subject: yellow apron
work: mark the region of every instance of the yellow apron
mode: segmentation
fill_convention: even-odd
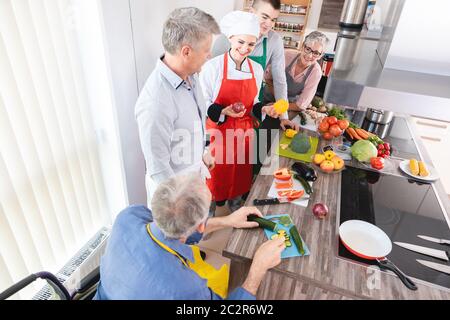
[[[224,299],[228,296],[228,292],[229,272],[228,265],[224,264],[219,270],[215,269],[214,267],[207,263],[202,259],[200,254],[200,250],[198,246],[191,245],[194,257],[194,262],[187,261],[182,257],[175,251],[157,239],[152,233],[150,228],[150,224],[147,224],[147,231],[151,238],[162,248],[172,254],[176,256],[187,268],[189,268],[199,275],[200,278],[207,280],[207,286],[215,293]]]

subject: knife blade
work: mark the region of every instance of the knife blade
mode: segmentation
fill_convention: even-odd
[[[445,265],[429,261],[416,259],[416,261],[432,269],[448,274],[450,274],[450,266]]]
[[[450,252],[448,251],[439,250],[421,246],[406,243],[400,242],[393,242],[397,245],[406,249],[426,255],[427,255],[441,259],[447,261],[449,261],[450,257]]]
[[[272,205],[277,204],[287,203],[289,202],[288,199],[284,198],[271,198],[267,199],[254,199],[253,204],[256,206]]]
[[[441,244],[450,245],[450,240],[436,238],[428,236],[422,235],[417,235],[417,237],[418,237],[425,240]]]

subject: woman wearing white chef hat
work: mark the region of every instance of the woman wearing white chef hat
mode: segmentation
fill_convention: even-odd
[[[272,106],[264,106],[259,102],[258,95],[263,77],[263,70],[261,65],[247,58],[254,48],[260,33],[258,17],[252,13],[240,11],[235,11],[226,15],[220,22],[221,31],[226,35],[230,42],[231,48],[228,52],[210,60],[204,65],[200,74],[200,81],[208,108],[208,116],[206,127],[211,137],[211,153],[215,156],[216,164],[207,183],[218,206],[223,206],[227,200],[235,199],[242,196],[246,197],[251,187],[252,180],[253,150],[254,129],[257,124],[256,118],[260,121],[266,114],[274,118],[278,117]]]

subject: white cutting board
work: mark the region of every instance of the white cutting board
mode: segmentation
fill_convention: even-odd
[[[292,120],[293,122],[297,124],[302,128],[315,132],[317,132],[317,126],[315,122],[316,121],[312,119],[311,116],[305,113],[304,114],[306,118],[306,123],[305,125],[301,125],[300,122],[301,120],[299,115],[295,116]]]
[[[274,178],[270,189],[268,193],[268,198],[278,198],[278,192],[280,191],[293,189],[296,190],[304,190],[304,189],[299,181],[295,179],[293,179],[293,187],[288,189],[277,189],[275,186],[275,180]],[[308,206],[310,196],[305,192],[305,194],[299,199],[295,200],[291,202],[290,203],[301,206],[306,207]],[[312,189],[312,182],[308,182],[310,185]]]

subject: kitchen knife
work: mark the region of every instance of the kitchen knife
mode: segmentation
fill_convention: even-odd
[[[419,238],[429,241],[441,244],[450,245],[450,240],[436,238],[422,235],[418,235]]]
[[[287,203],[290,201],[286,198],[271,198],[269,199],[254,199],[253,204],[256,206],[272,205],[277,204]]]
[[[448,251],[439,250],[421,246],[406,243],[400,242],[393,242],[397,245],[412,251],[438,258],[447,261],[449,261],[450,257],[450,252]]]
[[[432,269],[448,274],[450,274],[450,266],[445,265],[429,261],[416,259],[416,261]]]

